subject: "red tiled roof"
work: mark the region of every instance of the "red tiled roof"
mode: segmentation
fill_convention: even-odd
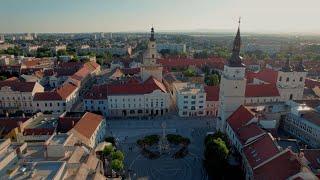
[[[301,170],[301,165],[299,161],[297,156],[291,151],[287,149],[286,151],[281,152],[276,156],[272,159],[254,169],[254,179],[261,179],[270,180],[268,179],[277,180],[283,180],[288,178],[300,172]]]
[[[99,64],[95,62],[90,61],[86,63],[85,62],[84,67],[86,67],[89,71],[93,71],[100,67],[100,65]]]
[[[243,144],[244,144],[251,138],[255,137],[264,133],[264,132],[257,124],[253,123],[242,127],[236,132],[239,139],[242,143]]]
[[[20,126],[19,125],[19,124],[24,122],[28,120],[30,118],[1,118],[0,121],[0,132],[3,128],[2,134],[6,135],[8,133],[13,129]]]
[[[16,79],[10,79],[12,78],[8,79],[4,81],[0,81],[0,89],[5,86],[6,86],[10,87],[13,91],[28,92],[32,92],[36,83],[37,82],[20,82],[20,81]]]
[[[205,86],[204,89],[206,93],[206,101],[219,101],[219,86]]]
[[[60,87],[54,90],[55,91],[40,92],[35,94],[34,99],[35,101],[39,101],[56,100],[65,100],[68,96],[69,98],[70,94],[74,92],[77,88],[77,86],[71,83],[65,83]]]
[[[313,169],[320,169],[320,161],[319,163],[320,157],[320,149],[305,149],[301,150],[301,151],[306,159],[310,162],[310,167]],[[320,176],[320,173],[319,174]]]
[[[159,59],[158,58],[157,63],[161,64],[165,67],[172,68],[184,68],[190,66],[202,67],[207,65],[218,69],[223,69],[225,63],[225,59],[214,57],[216,58],[200,59],[193,59],[181,58],[163,59]]]
[[[60,117],[58,121],[57,130],[58,132],[65,133],[72,129],[81,118],[79,117]]]
[[[305,86],[311,89],[315,88],[316,86],[319,87],[320,87],[320,81],[308,78],[306,78],[305,81]]]
[[[160,82],[151,76],[150,78],[145,81],[145,82],[138,84],[130,84],[132,83],[114,85],[112,84],[106,84],[98,86],[94,86],[89,93],[86,94],[85,99],[106,99],[108,95],[132,94],[148,94],[158,89],[162,91],[163,92],[167,92],[165,86]]]
[[[252,169],[266,160],[272,157],[278,153],[279,153],[279,149],[278,148],[275,144],[272,138],[269,134],[264,134],[264,135],[260,137],[251,143],[245,146],[244,145],[243,151],[245,156],[249,163],[251,167]]]
[[[271,97],[280,96],[279,92],[275,84],[247,84],[246,87],[245,93],[245,97]]]
[[[103,120],[104,119],[103,116],[88,112],[86,112],[76,125],[75,125],[73,129],[87,138],[90,139],[93,134],[99,125]]]
[[[266,82],[274,84],[277,82],[278,74],[278,72],[268,68],[266,69],[256,73],[252,72],[250,72],[246,73],[246,77],[248,82],[253,82],[253,80],[254,78],[259,79]]]
[[[235,132],[237,132],[241,127],[245,126],[248,122],[254,118],[254,114],[248,109],[245,106],[241,105],[227,120],[228,123]]]

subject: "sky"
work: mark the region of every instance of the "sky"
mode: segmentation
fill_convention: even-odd
[[[241,27],[242,31],[263,33],[267,32],[278,33],[288,32],[307,33],[315,33],[320,34],[320,0],[0,0],[0,33],[35,32],[125,32],[149,31],[152,25],[159,31],[217,31],[234,30],[237,26],[237,20],[241,15]]]

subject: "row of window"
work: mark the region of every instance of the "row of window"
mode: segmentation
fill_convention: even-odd
[[[24,100],[25,100],[27,99],[23,96],[21,99]],[[13,95],[12,100],[16,100],[16,99]],[[10,98],[8,95],[7,100],[10,100]],[[20,98],[21,97],[17,97],[17,100],[20,100]],[[5,100],[5,97],[2,97],[2,100]],[[30,100],[31,100],[31,97],[27,98]]]
[[[290,80],[290,78],[288,76],[286,79],[286,82],[289,82]],[[303,81],[303,77],[300,77],[299,81],[302,82]],[[279,80],[279,82],[282,81],[282,77],[280,75]],[[293,79],[293,82],[295,82],[295,79]]]
[[[47,107],[49,106],[50,107],[54,106],[53,105],[51,102],[49,103],[44,103],[44,106]],[[62,102],[62,106],[66,106],[66,105],[65,101],[63,104]],[[58,108],[60,105],[59,101],[57,104]],[[40,106],[38,102],[37,105],[38,108]]]

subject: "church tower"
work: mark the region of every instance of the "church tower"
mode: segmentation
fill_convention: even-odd
[[[291,65],[289,55],[288,56],[285,65],[279,72],[278,70],[278,76],[277,85],[280,95],[282,101],[294,100],[298,100],[302,99],[307,72],[303,64],[302,59],[295,68]]]
[[[143,54],[143,63],[141,67],[141,76],[143,81],[147,80],[150,76],[152,76],[161,82],[162,82],[162,73],[163,67],[159,64],[157,64],[157,59],[159,59],[161,57],[159,53],[157,52],[155,36],[154,29],[152,26],[151,31],[151,35],[149,39],[147,51]]]
[[[245,94],[246,83],[245,72],[245,66],[240,55],[241,40],[240,31],[240,19],[239,21],[239,25],[236,36],[233,43],[232,55],[225,66],[221,78],[219,98],[220,105],[219,103],[219,120],[217,120],[217,130],[224,132],[226,127],[226,120],[240,105],[244,104]]]

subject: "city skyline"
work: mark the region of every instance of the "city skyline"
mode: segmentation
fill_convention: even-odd
[[[235,29],[237,25],[237,20],[240,15],[243,20],[241,25],[244,32],[277,33],[313,33],[317,34],[320,30],[320,25],[315,23],[320,16],[320,12],[316,10],[320,3],[315,0],[308,0],[308,3],[296,0],[284,0],[280,2],[273,0],[266,2],[259,2],[252,0],[247,0],[237,1],[233,0],[217,1],[203,0],[199,1],[189,0],[173,0],[153,1],[141,0],[133,1],[125,0],[121,1],[109,0],[96,0],[90,1],[78,0],[65,1],[31,0],[24,1],[12,0],[2,0],[0,8],[0,16],[5,18],[0,18],[0,33],[10,33],[31,32],[44,33],[51,32],[55,33],[102,32],[144,32],[153,24],[158,32],[173,31],[231,31]]]

